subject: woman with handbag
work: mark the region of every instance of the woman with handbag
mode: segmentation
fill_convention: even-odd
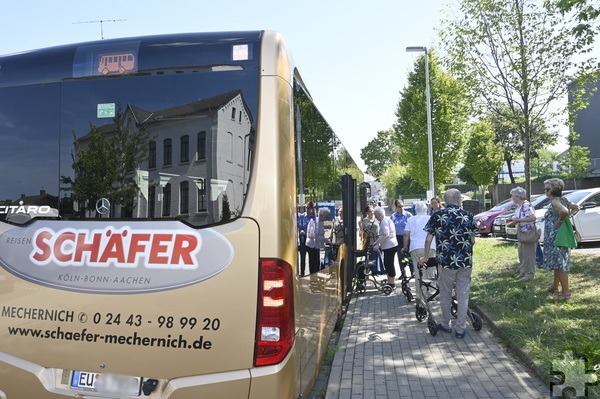
[[[527,196],[526,190],[521,187],[516,187],[510,191],[513,202],[518,205],[515,213],[515,217],[511,223],[513,225],[517,225],[518,253],[520,268],[517,278],[523,281],[529,281],[534,277],[536,265],[536,248],[540,235],[535,223],[536,219],[535,212],[529,201],[526,200]]]
[[[561,300],[568,300],[571,296],[568,279],[570,268],[570,248],[566,246],[560,246],[555,244],[555,240],[560,227],[567,218],[576,214],[579,210],[579,206],[562,197],[562,192],[564,189],[564,183],[561,179],[555,178],[544,181],[545,192],[547,197],[551,199],[551,205],[546,212],[544,220],[544,256],[543,267],[547,270],[553,270],[554,274],[553,284],[547,290],[555,294],[554,299]],[[561,287],[561,291],[559,293],[559,283]]]

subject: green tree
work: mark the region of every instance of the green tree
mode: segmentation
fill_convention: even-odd
[[[407,194],[422,193],[426,192],[426,188],[413,179],[407,166],[397,162],[388,166],[385,172],[380,179],[384,186],[388,200],[399,198]]]
[[[300,118],[300,132],[302,143],[302,149],[303,181],[301,182],[304,189],[313,199],[322,198],[330,195],[336,184],[336,175],[334,169],[334,150],[336,146],[336,139],[332,130],[320,113],[314,106],[310,99],[306,98],[302,92],[296,99],[299,106]]]
[[[480,121],[469,125],[469,136],[468,145],[466,150],[465,165],[476,184],[483,187],[484,197],[485,199],[485,187],[493,183],[504,160],[504,154],[497,150],[494,128],[492,122],[485,120]]]
[[[533,180],[542,181],[555,175],[554,166],[558,161],[558,154],[554,151],[543,149],[539,149],[532,153],[531,172],[532,178]]]
[[[598,19],[600,16],[600,2],[597,0],[553,0],[557,7],[563,14],[574,14],[578,24],[573,29],[574,36],[585,38],[586,41],[591,42],[593,41],[600,28],[598,24]]]
[[[232,214],[229,202],[227,193],[223,193],[222,198],[222,208],[221,221],[224,221],[231,220],[232,216]]]
[[[524,149],[523,136],[513,121],[507,119],[502,116],[511,113],[507,109],[500,114],[490,113],[487,117],[493,124],[495,135],[495,141],[501,147],[508,173],[511,183],[515,184],[515,178],[512,169],[512,163],[518,159],[523,159]],[[556,142],[557,133],[548,129],[542,123],[538,123],[531,128],[531,145],[532,157],[538,151]]]
[[[378,178],[382,176],[390,165],[399,160],[399,152],[394,137],[394,130],[387,130],[385,131],[379,131],[374,139],[369,142],[365,147],[361,149],[361,158],[367,167],[367,172],[374,177]]]
[[[589,173],[590,161],[590,150],[586,147],[579,146],[575,144],[579,136],[576,132],[571,131],[568,136],[568,141],[569,147],[568,149],[559,160],[559,165],[558,167],[562,177],[566,180],[573,180],[575,188],[577,179],[584,178]]]
[[[72,155],[74,176],[61,176],[61,190],[71,192],[73,201],[77,202],[80,215],[93,211],[97,200],[104,197],[108,198],[112,204],[119,204],[130,212],[133,208],[135,199],[139,191],[136,170],[143,161],[147,159],[149,139],[143,127],[126,127],[120,112],[115,118],[112,125],[104,126],[101,131],[96,127],[90,124],[90,133],[78,139],[74,131],[73,136],[74,151]]]
[[[457,177],[463,182],[469,185],[472,185],[476,186],[478,185],[470,171],[466,166],[467,165],[463,165],[459,170],[457,174]]]
[[[465,142],[465,130],[467,118],[467,106],[464,91],[460,84],[442,69],[433,51],[428,51],[431,100],[432,136],[434,175],[436,187],[451,180],[453,171],[460,160]],[[408,75],[408,85],[401,91],[401,95],[396,112],[397,122],[394,129],[402,163],[407,164],[409,175],[423,187],[429,187],[429,177],[427,124],[425,66],[424,54],[415,61],[414,70]]]
[[[530,160],[532,151],[533,132],[536,126],[545,125],[547,120],[556,120],[561,116],[566,123],[564,107],[557,105],[567,97],[570,82],[577,82],[576,87],[586,87],[585,83],[595,81],[593,60],[575,61],[576,56],[591,50],[590,43],[583,38],[573,37],[572,25],[552,3],[534,0],[460,0],[460,11],[456,19],[443,21],[441,32],[442,41],[447,52],[450,71],[469,87],[473,105],[479,111],[495,114],[517,128],[522,140],[527,192],[531,192]],[[582,91],[572,92],[573,98],[583,95]],[[550,144],[541,142],[542,147]],[[582,105],[578,100],[573,104]]]

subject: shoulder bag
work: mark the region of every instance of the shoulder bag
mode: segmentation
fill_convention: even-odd
[[[532,243],[537,242],[540,238],[541,234],[541,230],[537,226],[535,222],[531,222],[533,223],[533,228],[522,232],[520,224],[517,228],[517,240],[522,243]],[[519,207],[519,214],[522,218],[522,209],[523,208]]]
[[[570,220],[570,217],[566,217],[558,230],[554,241],[554,245],[557,246],[571,248],[577,248],[577,243],[574,232],[573,226]]]
[[[522,231],[520,227],[517,228],[517,238],[519,242],[524,243],[533,243],[539,240],[541,235],[541,231],[534,223],[534,225],[533,229]]]

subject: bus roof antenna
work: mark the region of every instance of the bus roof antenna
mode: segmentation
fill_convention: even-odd
[[[113,22],[128,21],[125,19],[113,19],[111,20],[100,20],[90,21],[74,22],[73,24],[95,23],[99,23],[100,24],[101,32],[101,39],[104,39],[103,30],[103,23],[108,22]]]

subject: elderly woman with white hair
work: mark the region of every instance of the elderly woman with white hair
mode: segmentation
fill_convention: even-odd
[[[536,222],[535,210],[527,199],[527,193],[525,189],[521,187],[515,187],[510,192],[513,202],[518,205],[514,218],[510,224],[517,225],[518,253],[520,267],[518,275],[516,277],[522,281],[527,281],[532,279],[535,275],[536,259],[536,247],[540,236],[536,227],[535,220]]]
[[[404,232],[402,252],[410,252],[413,265],[415,280],[415,286],[418,287],[420,283],[418,270],[420,258],[424,256],[425,241],[427,237],[427,233],[424,228],[430,218],[426,202],[422,201],[415,202],[415,215],[408,219]],[[423,278],[432,279],[435,275],[433,268],[426,268],[423,272]],[[431,241],[429,257],[436,257],[436,252],[435,239]],[[420,289],[416,289],[417,297],[421,298],[422,294]]]
[[[307,229],[307,235],[306,244],[309,257],[309,270],[311,274],[313,274],[319,271],[321,266],[320,250],[324,248],[326,243],[325,232],[325,221],[328,220],[330,211],[326,206],[318,209],[318,216],[317,220],[310,220]]]
[[[394,262],[395,255],[397,251],[398,244],[394,222],[389,217],[385,216],[384,210],[380,207],[376,207],[374,210],[374,216],[379,222],[379,235],[372,248],[376,251],[383,251],[384,265],[388,278],[388,284],[393,288],[395,288],[395,278],[396,274]]]

